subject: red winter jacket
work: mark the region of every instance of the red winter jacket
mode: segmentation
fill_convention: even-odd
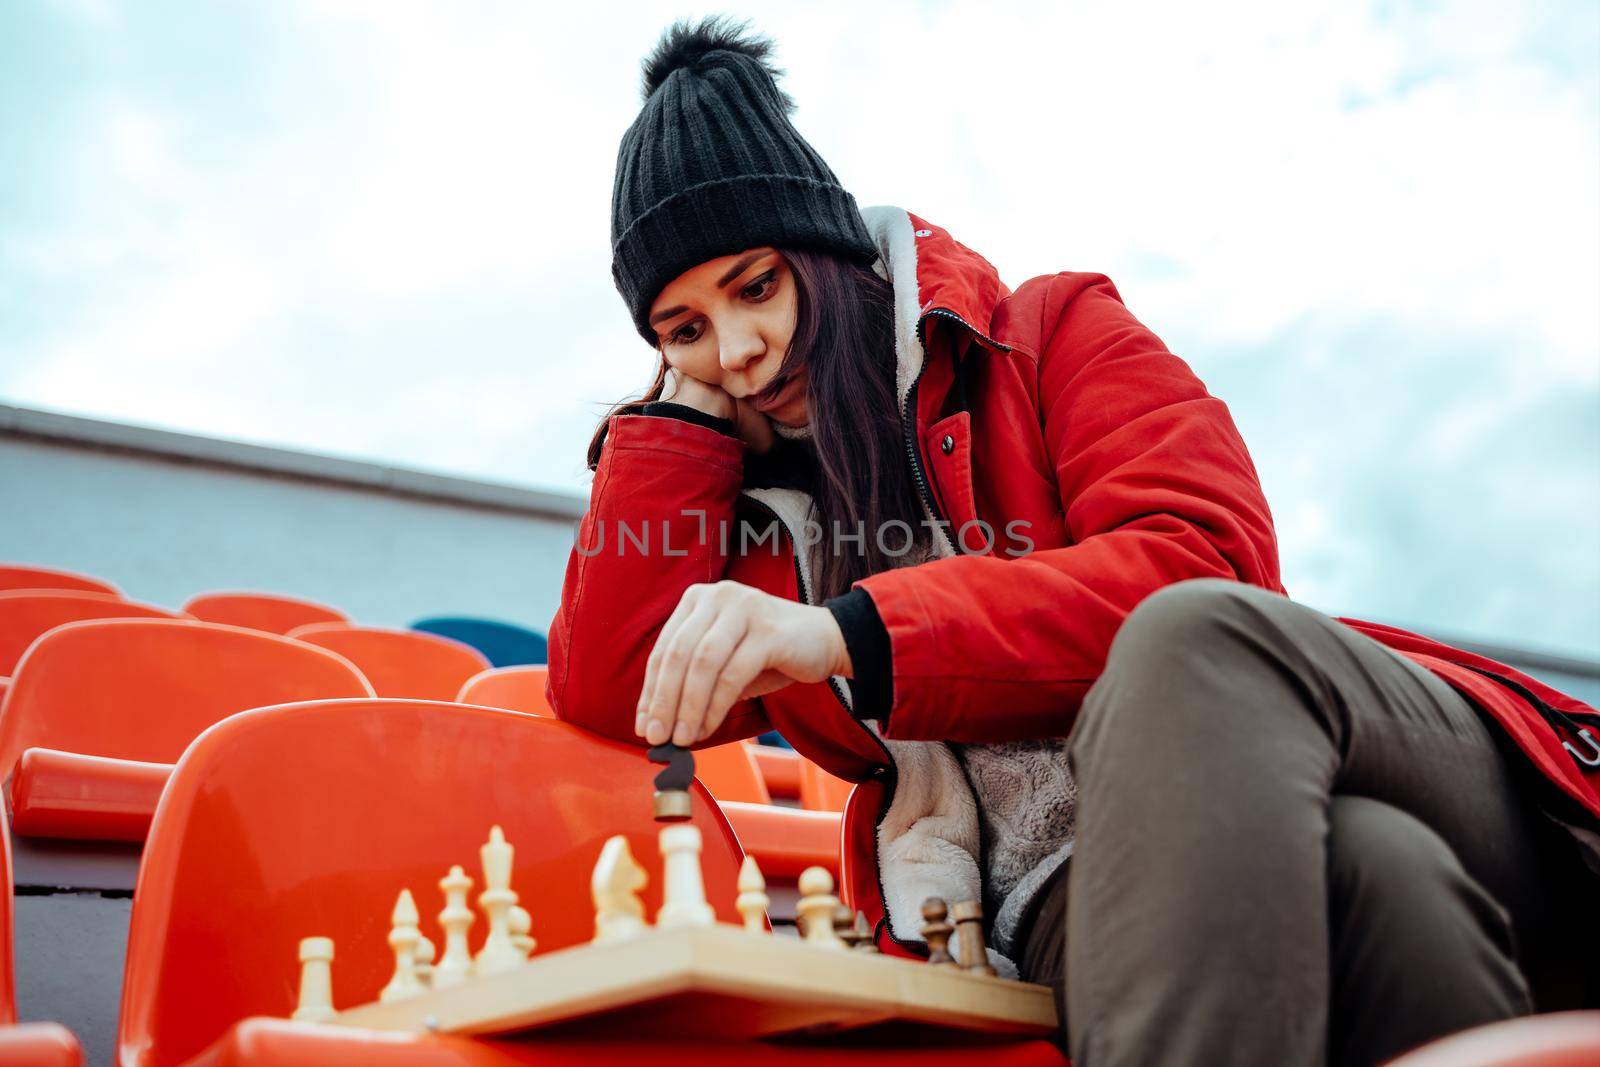
[[[899,385],[909,461],[934,517],[948,520],[962,551],[957,555],[863,579],[891,639],[893,697],[886,738],[980,742],[1066,736],[1124,618],[1148,594],[1169,583],[1200,577],[1227,577],[1283,593],[1273,523],[1249,454],[1223,402],[1126,309],[1109,278],[1073,271],[1031,279],[1011,293],[986,260],[922,219],[892,207],[863,211],[894,283]],[[634,711],[653,641],[688,585],[729,578],[792,599],[811,599],[790,539],[740,546],[717,532],[744,516],[765,525],[771,508],[741,490],[743,442],[710,429],[666,417],[613,417],[550,632],[549,698],[559,717],[632,744]],[[1574,752],[1600,763],[1600,747],[1566,715],[1593,715],[1595,710],[1504,665],[1390,626],[1340,619],[1432,670],[1490,713],[1552,787],[1545,800],[1580,836],[1600,832],[1600,766],[1579,767]],[[844,888],[848,899],[875,920],[883,916],[874,831],[894,788],[893,764],[883,743],[845,709],[832,684],[800,684],[736,705],[709,745],[777,729],[802,753],[836,775],[859,782],[845,816]],[[1033,550],[1017,557],[1004,531],[1020,521]],[[623,522],[634,536],[617,543]]]

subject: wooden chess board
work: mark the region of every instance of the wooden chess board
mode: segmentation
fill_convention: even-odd
[[[555,1029],[567,1034],[745,1039],[803,1034],[823,1034],[894,1022],[988,1034],[1049,1035],[1057,1029],[1054,994],[1047,987],[862,951],[823,948],[797,940],[752,934],[730,924],[647,930],[628,940],[581,945],[535,956],[514,969],[394,1001],[368,1003],[333,1015],[330,1025],[505,1037],[528,1031]]]

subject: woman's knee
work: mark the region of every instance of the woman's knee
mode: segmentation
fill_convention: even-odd
[[[1110,741],[1126,742],[1144,751],[1151,736],[1170,734],[1175,726],[1174,717],[1193,713],[1219,729],[1207,730],[1206,741],[1224,745],[1220,719],[1237,702],[1223,697],[1203,698],[1195,682],[1236,657],[1237,650],[1248,650],[1251,619],[1263,617],[1262,605],[1252,602],[1277,595],[1230,580],[1200,577],[1163,586],[1140,602],[1123,622],[1110,647],[1103,673],[1086,695],[1070,744],[1074,752]],[[1242,660],[1225,671],[1230,686],[1248,684],[1247,666]]]
[[[1259,616],[1282,596],[1236,581],[1218,578],[1194,578],[1166,585],[1145,597],[1124,620],[1110,647],[1107,668],[1125,665],[1148,669],[1153,660],[1164,663],[1211,655],[1239,634],[1240,621]]]
[[[1285,599],[1236,581],[1201,577],[1166,585],[1144,598],[1124,620],[1112,642],[1103,671],[1085,701],[1084,714],[1104,714],[1104,704],[1147,704],[1137,696],[1150,686],[1181,693],[1188,687],[1185,680],[1215,669],[1217,663],[1235,658],[1240,651],[1249,654],[1248,634],[1270,606],[1260,603],[1258,598]],[[1230,670],[1230,675],[1244,679],[1240,670]]]

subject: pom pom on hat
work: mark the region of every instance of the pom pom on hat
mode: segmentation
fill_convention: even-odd
[[[642,64],[642,99],[647,100],[674,71],[681,69],[699,70],[717,60],[711,53],[723,52],[746,57],[765,72],[782,101],[787,115],[795,110],[795,101],[777,86],[777,80],[786,72],[769,62],[775,45],[769,38],[748,34],[748,23],[734,23],[721,16],[714,16],[692,24],[687,19],[676,22],[666,31]]]

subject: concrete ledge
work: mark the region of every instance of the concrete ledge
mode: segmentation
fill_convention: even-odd
[[[0,404],[0,436],[37,439],[79,447],[140,454],[174,460],[363,488],[368,490],[567,520],[580,518],[588,500],[576,494],[537,490],[501,483],[486,482],[286,449],[251,444]]]

